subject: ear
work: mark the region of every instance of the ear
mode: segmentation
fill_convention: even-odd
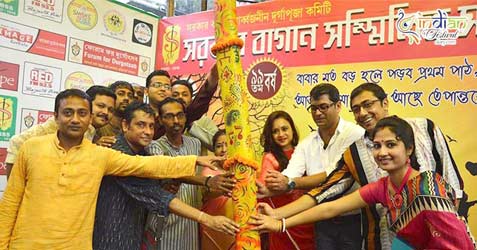
[[[411,146],[411,148],[406,149],[406,154],[409,158],[414,150],[414,146]]]
[[[341,111],[342,104],[340,100],[335,103],[337,104],[335,104],[338,111],[338,112]]]
[[[382,105],[385,111],[388,112],[389,103],[387,98],[384,98],[382,102]]]
[[[124,133],[129,129],[129,125],[126,120],[127,119],[122,119],[122,120],[121,124],[123,133]]]

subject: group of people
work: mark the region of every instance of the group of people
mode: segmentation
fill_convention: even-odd
[[[195,92],[186,80],[173,81],[167,71],[156,70],[147,77],[144,89],[119,80],[108,87],[94,85],[86,91],[68,89],[58,94],[55,100],[54,117],[43,124],[37,125],[11,139],[6,160],[9,177],[5,192],[0,202],[0,249],[113,249],[210,250],[232,249],[239,226],[233,220],[231,195],[235,182],[233,174],[222,169],[220,164],[227,154],[227,135],[205,115],[210,101],[217,88],[217,69],[213,67],[204,85]],[[420,118],[401,118],[389,115],[387,94],[378,84],[364,83],[351,92],[351,109],[357,124],[343,119],[339,114],[344,107],[340,101],[340,93],[334,85],[323,83],[311,89],[308,110],[317,126],[316,130],[300,142],[293,118],[285,111],[273,111],[265,121],[260,139],[264,152],[261,169],[257,176],[259,202],[257,214],[250,219],[256,230],[270,232],[262,236],[262,249],[280,250],[299,249],[390,249],[395,236],[414,249],[475,249],[475,243],[466,223],[458,214],[458,201],[463,195],[463,182],[441,131],[431,120]],[[145,94],[148,98],[147,104],[140,98]],[[204,154],[209,149],[214,156]]]

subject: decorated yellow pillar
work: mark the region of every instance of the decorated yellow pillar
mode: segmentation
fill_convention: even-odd
[[[257,188],[255,184],[256,174],[258,167],[258,163],[253,160],[250,129],[248,122],[248,106],[245,81],[240,56],[240,50],[243,45],[243,41],[238,38],[237,20],[236,13],[236,0],[216,0],[215,5],[215,33],[216,43],[212,48],[212,52],[216,55],[222,101],[224,110],[224,118],[228,149],[228,158],[225,163],[225,167],[234,173],[237,183],[232,193],[234,219],[240,226],[240,231],[236,237],[236,249],[254,249],[252,250],[260,249],[260,238],[258,232],[249,230],[252,227],[247,224],[250,216],[255,213]]]

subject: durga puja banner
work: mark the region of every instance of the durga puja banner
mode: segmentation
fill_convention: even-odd
[[[240,52],[245,73],[250,105],[250,123],[258,160],[262,150],[259,143],[259,136],[267,115],[274,110],[284,110],[291,114],[299,128],[300,139],[305,138],[316,126],[307,110],[310,103],[309,92],[315,85],[322,83],[332,83],[340,90],[342,105],[341,115],[344,120],[355,121],[352,113],[348,112],[350,103],[349,93],[361,83],[368,82],[379,84],[387,92],[390,105],[389,113],[405,117],[425,117],[434,121],[442,130],[465,183],[465,190],[469,195],[467,206],[472,231],[477,232],[477,189],[474,183],[477,179],[477,155],[474,151],[477,146],[475,125],[477,121],[477,39],[477,4],[474,0],[446,1],[291,1],[277,0],[237,8],[238,34],[245,44]],[[213,22],[214,12],[203,12],[186,16],[162,19],[159,25],[156,59],[156,68],[166,69],[176,78],[188,79],[196,88],[200,87],[207,72],[216,60],[210,51],[215,42]],[[208,114],[219,126],[223,126],[222,103],[218,95],[212,99]]]

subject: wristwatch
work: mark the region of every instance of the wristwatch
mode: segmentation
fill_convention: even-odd
[[[288,176],[288,180],[287,191],[290,191],[295,189],[296,185],[295,180],[294,182],[293,178],[289,178]]]

